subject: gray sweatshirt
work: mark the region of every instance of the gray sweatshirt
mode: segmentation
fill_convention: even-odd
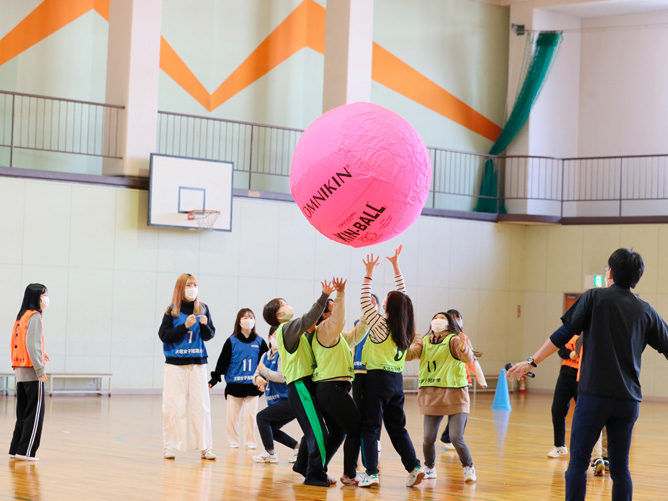
[[[42,364],[43,353],[42,352],[42,320],[41,316],[39,313],[32,315],[28,323],[26,337],[26,346],[30,359],[33,363],[33,367],[16,367],[16,382],[22,382],[37,381],[39,377],[45,374],[45,368]]]
[[[325,308],[329,295],[323,292],[317,301],[305,315],[291,320],[285,323],[283,327],[283,339],[284,345],[288,353],[293,353],[297,350],[301,336],[308,329],[316,323]]]

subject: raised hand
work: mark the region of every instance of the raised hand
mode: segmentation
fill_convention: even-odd
[[[331,295],[334,291],[335,290],[332,284],[329,282],[325,280],[326,281],[321,282],[322,288],[322,292],[323,292],[328,295]]]
[[[332,282],[334,287],[337,292],[340,292],[345,291],[345,287],[347,282],[347,280],[343,280],[343,278],[338,278],[334,277]]]
[[[363,263],[365,266],[366,272],[366,276],[371,277],[373,273],[375,266],[376,268],[379,264],[380,255],[374,259],[373,253],[367,255],[366,259],[363,259]]]
[[[395,252],[394,256],[386,256],[386,257],[395,267],[398,263],[398,259],[403,247],[404,246],[400,245],[399,246],[395,251]]]

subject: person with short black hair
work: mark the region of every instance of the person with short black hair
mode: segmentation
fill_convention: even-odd
[[[42,317],[43,310],[49,306],[49,297],[47,288],[43,284],[32,283],[26,287],[23,300],[12,331],[11,354],[11,363],[16,375],[16,422],[8,456],[16,459],[32,461],[38,460],[35,454],[40,444],[44,415],[44,386],[47,381],[44,364],[50,359],[45,352]]]
[[[630,249],[620,247],[609,256],[605,277],[607,288],[597,288],[586,291],[561,318],[563,325],[552,334],[535,354],[526,361],[518,363],[508,371],[508,378],[518,378],[535,369],[538,364],[554,353],[574,335],[582,331],[583,348],[578,389],[578,400],[573,416],[571,436],[571,455],[566,477],[566,500],[584,500],[586,493],[586,475],[592,450],[605,425],[608,434],[610,473],[613,483],[612,500],[632,500],[633,486],[628,464],[632,433],[642,398],[640,379],[641,357],[646,345],[650,346],[668,358],[668,326],[654,308],[631,292],[643,275],[644,263],[640,254]]]

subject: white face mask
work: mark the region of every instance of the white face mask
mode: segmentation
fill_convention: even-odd
[[[50,300],[48,296],[45,296],[40,298],[41,305],[41,309],[43,310],[47,308],[49,306]]]
[[[294,309],[289,305],[285,305],[280,308],[279,309],[277,317],[279,321],[283,322],[288,321],[292,319],[294,315]]]
[[[184,293],[185,299],[189,301],[193,301],[197,298],[198,294],[198,289],[197,287],[189,286],[191,287],[186,287]]]
[[[457,322],[457,323],[461,330],[463,327],[463,320],[461,319],[459,319],[455,321]]]
[[[241,319],[240,320],[240,324],[241,328],[249,330],[252,330],[255,325],[255,320],[252,318],[243,318]]]
[[[431,328],[433,332],[438,333],[443,332],[447,329],[448,325],[448,324],[447,320],[438,318],[431,320]]]

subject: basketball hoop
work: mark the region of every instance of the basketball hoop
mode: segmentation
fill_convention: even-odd
[[[211,229],[218,218],[220,214],[220,211],[212,210],[195,210],[187,212],[187,219],[196,221],[197,224],[200,229]]]

